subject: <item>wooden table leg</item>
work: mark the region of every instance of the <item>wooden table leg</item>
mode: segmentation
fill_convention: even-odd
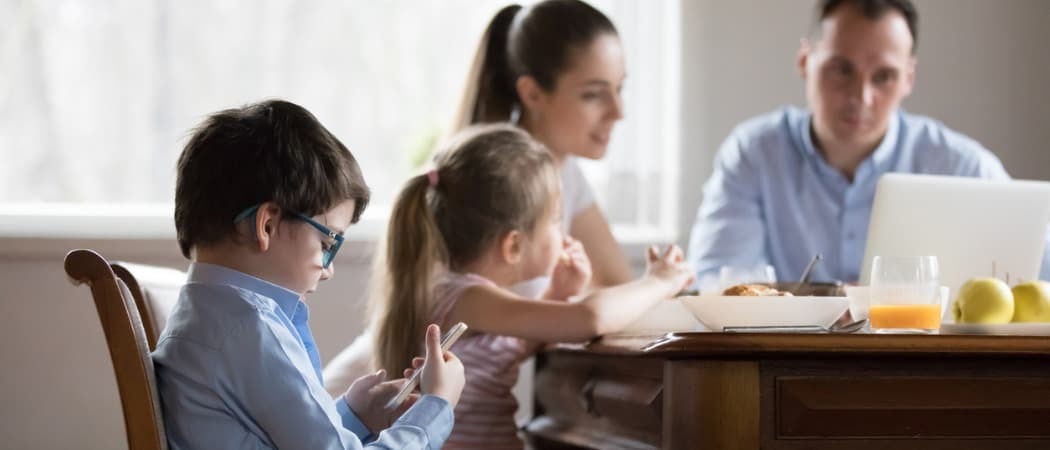
[[[759,450],[760,428],[759,365],[754,361],[674,360],[665,363],[664,380],[663,449],[732,450]]]

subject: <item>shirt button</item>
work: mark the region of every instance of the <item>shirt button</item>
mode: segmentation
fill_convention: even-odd
[[[855,233],[853,232],[847,232],[846,237],[847,240],[853,240],[855,237]]]

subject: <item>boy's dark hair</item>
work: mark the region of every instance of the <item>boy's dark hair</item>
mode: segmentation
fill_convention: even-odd
[[[311,216],[324,213],[343,201],[355,200],[352,222],[357,223],[369,200],[371,193],[351,152],[307,110],[295,104],[280,100],[268,100],[239,108],[229,109],[212,114],[194,131],[178,160],[174,215],[179,247],[187,259],[195,246],[214,244],[235,234],[234,218],[241,211],[264,202],[273,202],[281,207]]]
[[[912,49],[912,54],[916,53],[918,41],[918,12],[911,0],[819,0],[817,3],[814,30],[819,32],[820,23],[832,14],[836,9],[845,4],[854,7],[865,17],[872,20],[878,20],[886,11],[894,10],[898,12],[904,17],[913,40]]]

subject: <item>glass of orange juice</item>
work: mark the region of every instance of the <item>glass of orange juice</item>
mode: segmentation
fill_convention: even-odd
[[[938,264],[936,256],[875,256],[872,263],[869,318],[871,329],[878,333],[934,333],[940,328],[941,316],[940,287],[938,279]]]

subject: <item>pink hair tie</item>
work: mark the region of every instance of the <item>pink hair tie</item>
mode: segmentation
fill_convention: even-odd
[[[433,170],[428,171],[426,175],[427,175],[429,182],[429,187],[435,187],[438,185],[439,179],[438,173],[436,169],[431,169]]]

